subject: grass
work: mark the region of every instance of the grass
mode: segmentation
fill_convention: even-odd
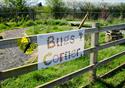
[[[79,69],[85,67],[89,65],[89,54],[88,56],[82,57],[72,61],[63,63],[63,64],[53,66],[46,69],[35,71],[34,72],[19,76],[18,77],[10,78],[2,82],[2,88],[34,88],[34,87],[45,83],[49,81],[57,78],[62,76]],[[72,27],[68,25],[64,24],[63,23],[65,23],[64,19],[62,23],[62,21],[61,22],[57,20],[58,21],[54,21],[50,20],[52,21],[37,21],[33,24],[35,24],[35,26],[29,25],[29,30],[25,31],[28,32],[26,33],[30,35],[42,33],[47,33],[61,31],[70,30]],[[56,88],[80,88],[80,87],[85,85],[89,83],[90,83],[90,77],[91,77],[90,73],[87,73],[73,79],[66,83],[55,87]],[[125,45],[117,45],[119,46],[114,46],[107,49],[106,49],[99,51],[99,55],[98,60],[99,61],[107,57],[109,57],[112,55],[125,50]],[[125,56],[118,58],[107,64],[98,68],[97,70],[97,74],[100,75],[101,75],[107,72],[112,69],[121,64],[125,61]],[[124,73],[124,69],[123,72],[119,73],[116,78],[106,79],[106,82],[113,85],[113,86],[117,86],[116,85],[114,82],[114,80],[116,80],[118,85],[121,81],[122,79],[123,81],[125,77]],[[91,88],[106,88],[105,84],[99,81],[98,81],[93,85],[89,87]],[[99,41],[100,41],[100,44],[104,43],[104,33],[101,33],[100,36],[101,37]],[[87,47],[91,46],[90,45],[89,40],[89,36],[86,43]],[[26,22],[29,23],[31,22]],[[105,24],[108,25],[110,24]]]
[[[125,69],[123,69],[122,71],[114,75],[113,77],[109,78],[108,79],[105,79],[106,82],[112,85],[114,85],[114,87],[117,87],[118,88],[118,85],[120,85],[122,82],[125,83]],[[119,88],[122,88],[119,86]],[[124,85],[125,86],[125,84]],[[123,81],[124,81],[124,82]]]
[[[97,22],[98,22],[102,25],[100,26],[108,26],[118,24],[124,23],[125,21],[125,19],[115,18],[113,18],[108,20],[98,19]]]
[[[41,70],[28,74],[21,76],[20,76],[17,78],[10,79],[6,80],[3,84],[5,88],[12,88],[10,87],[17,88],[15,87],[21,88],[28,88],[26,87],[32,88],[37,85],[42,84],[40,83],[44,83],[48,81],[59,77],[70,72],[74,71],[79,68],[81,68],[87,65],[88,61],[84,61],[86,62],[83,61],[85,60],[82,58],[78,59],[77,60],[66,63],[59,65],[57,65],[53,67],[51,67],[47,69]],[[19,87],[19,85],[23,85],[21,86]],[[82,63],[80,62],[84,62]],[[14,86],[11,86],[12,85]]]
[[[45,25],[49,25],[47,26],[52,25],[56,25],[61,26],[66,25],[69,23],[65,20],[55,20],[51,19],[45,20],[34,20],[36,21],[31,20],[25,21],[23,18],[21,21],[15,22],[10,21],[5,23],[4,21],[4,23],[0,23],[0,32],[2,32],[9,29],[10,30],[16,27],[17,28],[21,28],[35,26],[33,25],[37,26],[35,25],[42,25],[40,24]],[[106,21],[101,19],[99,19],[98,22],[100,22],[102,26],[107,26],[109,24],[117,24],[118,22],[123,23],[124,23],[124,20],[113,19],[113,21],[111,22]],[[87,26],[85,25],[89,26],[91,25],[86,24],[84,25]],[[91,22],[92,22],[92,20],[88,21]],[[2,30],[4,31],[1,31]]]
[[[69,25],[66,25],[69,23],[65,20],[61,20],[57,19],[58,20],[53,19],[41,20],[34,20],[36,21],[30,20],[27,21],[23,19],[21,21],[15,22],[10,21],[5,23],[4,21],[4,23],[0,23],[0,32],[3,32],[7,30],[11,30],[15,28],[24,28],[28,27],[29,29],[30,30],[26,33],[33,34],[35,34],[42,33],[38,31],[43,31],[43,33],[55,32],[56,31],[61,31],[66,30],[63,28],[67,28],[67,30],[73,28]],[[124,23],[125,21],[124,19],[120,19],[114,18],[111,20],[106,20],[100,19],[96,20],[97,23],[98,21],[101,25],[102,26],[106,26],[120,23]],[[95,22],[95,20],[88,20],[88,22],[86,22],[84,26],[91,27],[91,24],[89,23]],[[60,26],[60,28],[57,27]]]
[[[47,69],[41,70],[36,71],[31,73],[20,76],[15,78],[11,78],[6,80],[2,83],[4,85],[1,87],[6,88],[32,88],[36,86],[44,83],[54,79],[62,76],[69,73],[81,68],[85,67],[85,66],[89,65],[89,58],[87,57],[83,58],[82,56],[81,58],[68,62],[67,62],[63,64],[54,66]],[[67,83],[56,87],[54,88],[79,88],[84,85],[85,85],[90,82],[90,74],[88,73],[85,74],[79,77],[75,78]],[[124,62],[125,58],[125,56],[122,57],[117,59],[112,61],[112,62],[107,64],[107,65],[100,67],[97,71],[98,75],[103,74],[106,72],[107,72],[113,68]],[[118,49],[119,47],[119,52],[125,49],[125,47],[123,46],[116,46],[116,48],[115,50],[114,47],[109,48],[109,50],[108,51],[112,51],[111,53],[106,51],[108,50],[106,50],[98,53],[104,56],[101,57],[105,58],[103,57],[108,57],[113,54],[112,53],[117,53],[116,49]],[[97,87],[92,87],[95,88],[103,88],[101,84],[99,82],[99,84],[95,86]],[[107,52],[108,54],[105,54],[105,56],[103,54]],[[112,81],[113,83],[113,80]],[[101,87],[98,87],[99,86]]]
[[[6,31],[8,27],[4,24],[2,23],[0,23],[0,32],[4,32],[5,30],[6,28]]]
[[[28,28],[30,29],[25,32],[29,35],[41,34],[46,33],[57,32],[62,31],[71,30],[72,27],[65,25],[61,26],[55,25],[56,26],[51,25],[47,26],[49,25],[37,25],[35,26],[30,27]]]
[[[111,77],[110,78],[102,79],[97,80],[94,84],[89,85],[89,88],[125,88],[125,69],[121,69],[123,70],[117,73]]]
[[[29,35],[40,34],[47,33],[56,32],[70,30],[73,28],[69,25],[68,25],[67,21],[63,20],[56,20],[50,19],[48,20],[42,20],[44,21],[37,20],[35,21],[36,25],[29,27],[27,31],[25,32]]]

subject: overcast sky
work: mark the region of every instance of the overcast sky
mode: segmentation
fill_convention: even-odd
[[[125,0],[63,0],[66,1],[72,1],[70,2],[77,1],[84,1],[97,2],[104,2],[115,3],[119,3],[124,2],[125,4]],[[46,0],[27,0],[27,1],[31,1],[32,2],[33,1],[34,3],[42,2],[43,6],[44,5]],[[0,0],[0,2],[4,1],[5,0]],[[37,1],[38,1],[39,2],[37,2]]]
[[[70,2],[75,1],[84,1],[97,2],[105,2],[114,3],[118,3],[125,2],[125,0],[63,0],[66,1],[72,1]],[[43,3],[44,4],[45,4],[45,0],[38,0],[38,1]]]

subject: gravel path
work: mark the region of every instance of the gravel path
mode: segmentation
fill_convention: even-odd
[[[14,67],[20,66],[24,64],[24,62],[28,60],[28,59],[32,57],[29,55],[25,55],[18,47],[14,47],[12,48],[0,49],[0,70],[3,70],[8,69]],[[13,29],[15,30],[11,30],[4,32],[4,36],[3,37],[4,39],[11,38],[19,37],[23,37],[26,29]]]
[[[7,31],[4,32],[4,36],[2,37],[6,38],[4,39],[9,38],[22,37],[24,36],[25,30],[28,30],[25,28],[21,28],[23,29],[15,29]]]

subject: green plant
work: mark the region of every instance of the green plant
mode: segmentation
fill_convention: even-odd
[[[35,21],[29,20],[27,21],[25,21],[23,25],[25,27],[34,26],[36,24]]]
[[[54,18],[59,19],[57,18],[62,18],[64,14],[62,12],[66,11],[65,10],[65,5],[63,1],[64,0],[47,0],[47,2],[46,0],[47,4],[51,11]]]
[[[0,24],[0,29],[3,30],[9,28],[3,23]]]

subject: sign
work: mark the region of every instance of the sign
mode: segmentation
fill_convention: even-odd
[[[84,53],[84,31],[82,28],[81,30],[77,30],[61,32],[45,34],[41,34],[37,36],[38,50],[38,69],[46,68],[51,66],[65,62],[81,57]]]

